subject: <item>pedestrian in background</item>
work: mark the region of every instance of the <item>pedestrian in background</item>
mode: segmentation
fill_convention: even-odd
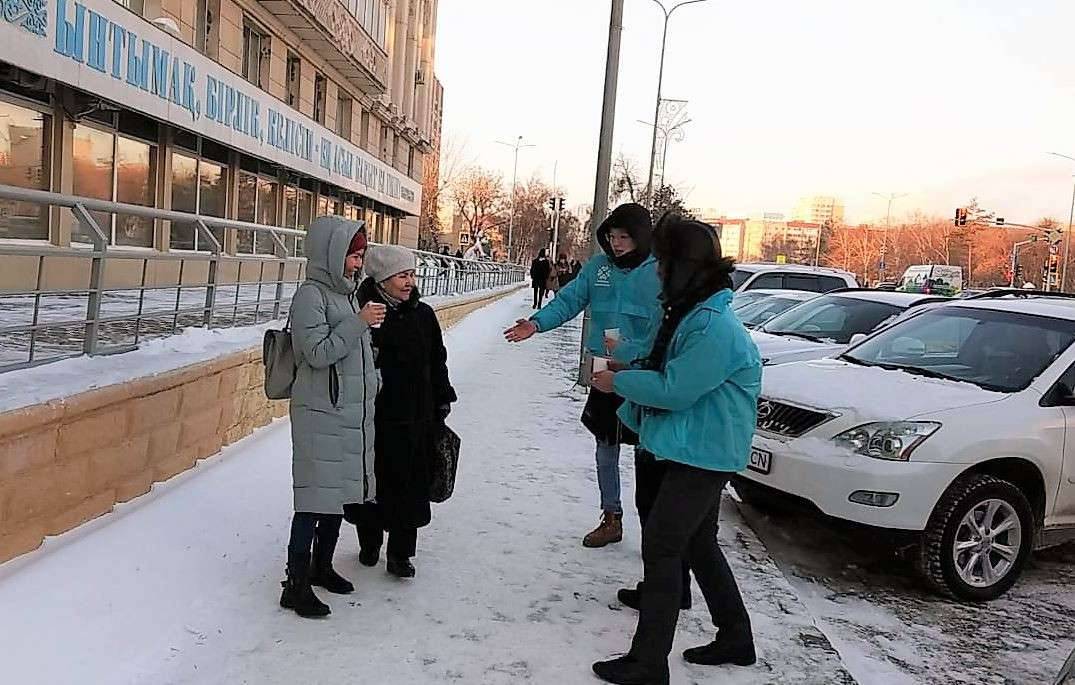
[[[558,258],[555,267],[558,289],[567,285],[572,279],[571,265],[565,254],[561,253]]]
[[[668,464],[643,532],[644,586],[637,629],[629,652],[625,656],[594,664],[593,671],[608,683],[669,683],[668,662],[679,612],[682,592],[681,562],[686,555],[718,630],[716,641],[683,653],[689,663],[750,665],[756,662],[750,619],[733,575],[716,541],[722,492],[733,474],[746,468],[756,421],[756,405],[761,386],[762,366],[759,353],[748,332],[731,310],[733,262],[722,257],[718,232],[705,223],[666,216],[655,230],[655,253],[659,261],[664,315],[651,351],[641,368],[597,373],[592,384],[628,400],[618,413],[626,426],[640,433],[641,447]]]
[[[415,284],[415,254],[400,246],[373,246],[364,266],[367,276],[357,291],[359,303],[380,303],[388,308],[383,324],[373,331],[373,343],[383,384],[376,401],[376,460],[377,494],[375,503],[356,503],[345,508],[348,520],[356,525],[360,546],[359,562],[370,567],[377,565],[384,536],[387,531],[387,572],[399,578],[412,578],[416,572],[411,559],[416,555],[417,531],[431,522],[430,487],[436,438],[457,397],[448,377],[446,348],[434,309],[422,302]]]
[[[546,250],[542,249],[537,256],[532,262],[530,269],[530,275],[532,283],[533,295],[533,309],[538,310],[543,306],[544,300],[548,293],[550,276],[553,274],[552,266],[546,255]]]
[[[294,512],[287,555],[287,576],[279,604],[306,618],[329,615],[331,609],[314,594],[311,584],[339,594],[354,592],[354,586],[335,571],[332,564],[345,503],[372,501],[376,493],[373,444],[375,439],[374,408],[379,382],[370,341],[370,328],[384,320],[384,308],[373,303],[359,309],[355,296],[355,275],[361,271],[367,246],[363,223],[336,217],[319,217],[313,221],[306,236],[307,278],[294,295],[291,311],[291,331],[297,367],[290,405],[293,458]]]
[[[527,320],[521,320],[504,333],[509,342],[521,342],[540,332],[548,332],[569,322],[589,307],[591,311],[591,332],[584,344],[593,357],[609,357],[626,364],[644,355],[661,314],[658,298],[660,289],[655,260],[650,256],[651,220],[649,211],[640,205],[632,203],[618,206],[597,229],[597,239],[602,249],[559,294],[557,298]],[[615,395],[592,388],[581,420],[596,438],[596,462],[600,495],[601,519],[598,526],[583,538],[583,546],[598,548],[622,541],[622,510],[619,464],[620,444],[634,444],[638,438],[622,427],[615,413],[623,401]],[[606,337],[606,331],[616,333],[614,338]]]

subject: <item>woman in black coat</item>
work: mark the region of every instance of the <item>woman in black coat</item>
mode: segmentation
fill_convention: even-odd
[[[431,523],[431,511],[429,495],[433,453],[438,432],[457,397],[449,380],[441,328],[432,307],[422,302],[415,284],[415,257],[409,250],[396,246],[375,246],[370,249],[365,267],[366,278],[357,290],[359,303],[376,302],[388,307],[383,325],[373,331],[373,344],[383,384],[376,402],[375,468],[377,485],[377,503],[345,507],[347,518],[358,527],[361,564],[374,567],[378,562],[381,544],[387,531],[387,572],[401,578],[412,578],[416,572],[410,560],[416,553],[417,530]]]
[[[533,309],[538,310],[543,306],[544,300],[548,293],[548,284],[550,276],[553,271],[553,265],[546,256],[546,252],[543,248],[539,253],[537,258],[532,261],[530,272],[534,294]]]

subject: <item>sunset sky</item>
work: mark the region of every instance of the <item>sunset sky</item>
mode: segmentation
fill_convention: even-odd
[[[1075,163],[1045,155],[1050,150],[1075,156],[1075,56],[1069,34],[1075,23],[1075,2],[1056,0],[756,0],[713,0],[676,11],[670,25],[664,97],[690,100],[687,140],[670,148],[667,180],[686,194],[688,204],[736,215],[790,210],[801,194],[833,194],[845,199],[849,222],[883,218],[885,205],[873,192],[910,193],[893,208],[896,217],[917,208],[946,215],[971,197],[1014,222],[1033,222],[1046,214],[1068,220]],[[512,151],[495,143],[522,135],[537,147],[521,152],[519,178],[538,174],[549,180],[558,161],[558,180],[572,206],[592,203],[610,1],[606,0],[440,0],[436,69],[445,87],[445,139],[463,146],[465,159],[500,171],[510,183]],[[653,118],[662,13],[652,0],[626,0],[615,149],[646,167],[650,130],[636,120]]]

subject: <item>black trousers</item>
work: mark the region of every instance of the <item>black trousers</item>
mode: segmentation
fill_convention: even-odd
[[[544,300],[548,293],[548,289],[545,287],[533,287],[534,294],[533,307],[535,309],[540,309],[543,305]]]
[[[655,503],[670,462],[657,460],[654,455],[642,449],[637,449],[635,455],[635,501],[641,527],[644,533],[649,517]],[[685,557],[682,561],[682,594],[689,597],[691,581],[689,562]],[[644,589],[644,583],[638,583],[639,593]]]
[[[320,563],[330,562],[336,546],[343,517],[342,514],[322,514],[306,512],[295,512],[292,520],[288,550],[288,566],[293,571],[299,571],[308,567],[310,563],[312,546],[314,560]]]
[[[385,539],[384,521],[375,503],[356,505],[345,506],[348,521],[355,525],[359,541],[360,549],[367,550],[380,549]],[[387,535],[387,557],[394,559],[410,559],[416,555],[417,528],[388,526]]]
[[[732,572],[717,542],[717,534],[721,493],[732,474],[704,470],[672,462],[667,469],[643,532],[643,550],[645,591],[641,596],[640,616],[630,653],[633,658],[646,663],[665,664],[672,647],[682,592],[682,559],[687,557],[721,638],[734,641],[753,641],[750,620]]]

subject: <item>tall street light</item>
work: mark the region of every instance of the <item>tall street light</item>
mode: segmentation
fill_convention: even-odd
[[[884,279],[886,270],[884,265],[887,257],[888,237],[888,233],[891,226],[891,211],[893,202],[909,195],[908,193],[889,193],[885,194],[874,191],[873,195],[886,200],[887,204],[885,230],[883,233],[883,244],[880,273],[879,276],[880,281]]]
[[[1065,239],[1065,245],[1063,265],[1061,271],[1061,280],[1060,289],[1062,293],[1065,290],[1066,284],[1066,275],[1071,246],[1072,223],[1075,218],[1075,183],[1073,183],[1073,190],[1071,210],[1069,214],[1069,224]],[[1054,152],[1049,152],[1048,154],[1066,159],[1075,162],[1075,157],[1070,156]]]
[[[512,263],[513,257],[513,235],[515,208],[515,201],[517,182],[517,177],[519,150],[523,148],[528,148],[535,147],[535,145],[523,143],[523,136],[519,135],[515,142],[511,143],[500,141],[496,141],[497,143],[514,149],[514,160],[510,206],[509,221],[508,252],[508,261]]]
[[[708,0],[686,0],[673,5],[669,10],[661,0],[653,0],[661,9],[664,15],[656,102],[655,107],[654,122],[659,121],[662,98],[663,74],[669,21],[674,12],[681,7],[706,1]],[[653,186],[657,147],[657,136],[658,130],[655,125],[653,132],[651,144],[651,151],[648,178],[646,193],[647,204],[651,204],[653,195]]]

